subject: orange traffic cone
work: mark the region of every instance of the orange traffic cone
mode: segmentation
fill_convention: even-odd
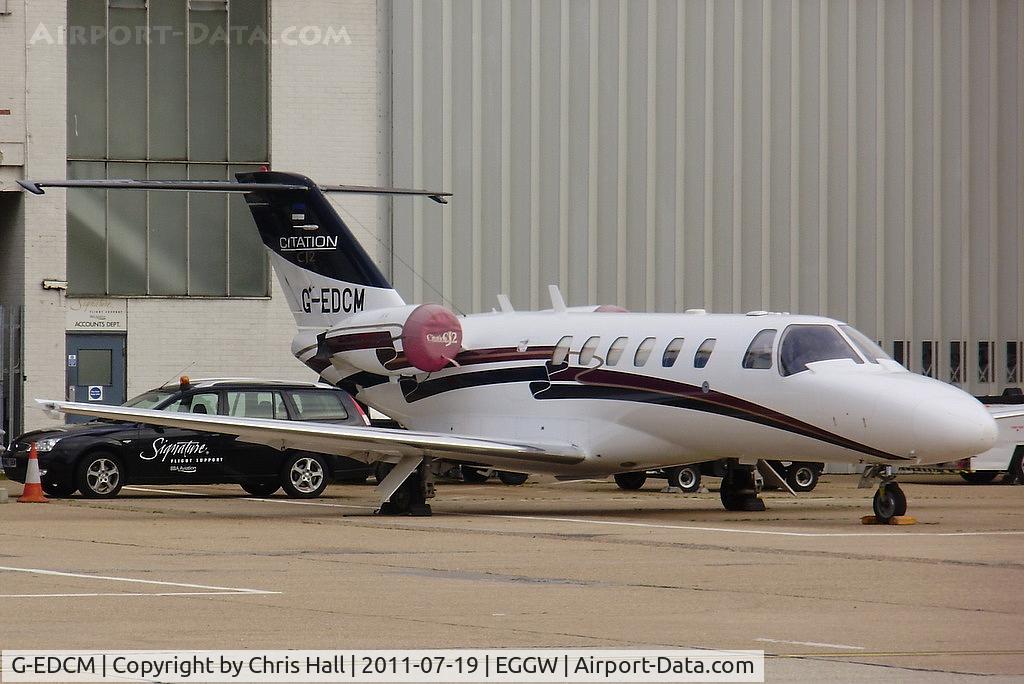
[[[31,446],[25,481],[25,486],[22,495],[16,500],[20,503],[48,503],[49,501],[45,496],[42,489],[38,460],[37,448],[34,441]]]

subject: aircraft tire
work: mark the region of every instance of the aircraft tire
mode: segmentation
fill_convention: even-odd
[[[700,489],[701,483],[701,474],[699,465],[690,465],[668,469],[667,474],[668,482],[670,486],[675,487],[686,493],[691,493],[696,492]]]
[[[873,499],[873,510],[878,521],[882,523],[888,523],[892,518],[905,515],[907,508],[907,502],[906,497],[897,483],[892,482],[881,485],[876,492]]]
[[[797,462],[793,462],[786,471],[785,479],[787,483],[795,492],[808,492],[813,490],[818,483],[819,477],[819,473],[818,468],[809,463]]]
[[[968,473],[966,472],[960,473],[961,478],[967,482],[973,484],[987,484],[992,482],[997,477],[998,473],[997,471],[977,471]]]
[[[1013,483],[1020,485],[1024,485],[1024,449],[1018,447],[1014,456],[1011,460],[1010,468],[1004,478],[1004,482]]]
[[[498,479],[504,484],[508,486],[521,486],[528,480],[529,475],[525,473],[519,473],[504,471],[498,471],[497,474]]]
[[[614,475],[614,479],[618,487],[623,490],[632,491],[641,489],[645,483],[647,478],[646,474],[641,472],[632,472],[628,473],[621,473]]]

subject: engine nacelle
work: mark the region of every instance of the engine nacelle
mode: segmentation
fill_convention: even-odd
[[[300,333],[293,341],[292,350],[296,357],[321,374],[332,365],[344,374],[348,371],[365,371],[377,374],[408,374],[410,366],[421,372],[434,372],[447,366],[462,349],[462,326],[456,315],[443,306],[434,303],[361,312],[346,319],[344,326],[330,330],[320,336],[309,332]]]

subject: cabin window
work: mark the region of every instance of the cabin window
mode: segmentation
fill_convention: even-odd
[[[667,346],[663,354],[662,363],[663,367],[672,367],[676,362],[683,346],[684,342],[684,338],[674,338]]]
[[[879,360],[892,360],[890,356],[873,340],[851,326],[841,324],[840,328],[869,362],[875,363]]]
[[[849,359],[859,364],[864,362],[837,329],[829,325],[792,325],[786,329],[780,347],[780,370],[782,375],[787,376],[807,370],[807,365],[815,362],[829,360]]]
[[[641,342],[636,351],[634,358],[634,365],[638,367],[646,365],[655,344],[655,338],[651,337],[647,337]]]
[[[705,368],[710,358],[716,343],[716,338],[708,338],[701,343],[694,356],[694,368]]]
[[[606,365],[611,366],[617,365],[628,342],[628,338],[624,337],[619,337],[613,341],[609,348],[606,358]]]
[[[593,358],[601,338],[593,336],[586,341],[581,349],[579,356],[579,361],[580,365],[589,365]]]
[[[759,332],[754,338],[747,349],[743,358],[742,367],[749,369],[770,369],[772,366],[772,352],[774,340],[778,330],[772,329],[767,329]]]
[[[559,341],[555,347],[552,355],[551,362],[554,365],[561,365],[565,363],[568,357],[573,338],[570,336],[564,336]]]

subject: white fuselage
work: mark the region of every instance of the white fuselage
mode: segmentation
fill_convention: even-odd
[[[358,392],[358,398],[411,429],[537,444],[574,444],[587,458],[574,467],[523,463],[522,470],[567,475],[598,475],[727,458],[852,463],[924,464],[964,458],[992,447],[996,425],[980,403],[957,388],[910,372],[889,359],[876,360],[859,349],[855,357],[809,362],[805,370],[785,375],[780,371],[780,348],[788,326],[840,326],[833,319],[783,314],[635,314],[581,310],[478,314],[462,317],[462,349],[452,365],[429,375],[399,361]],[[339,377],[366,369],[366,350],[336,352],[330,359]],[[759,367],[743,367],[751,340],[764,330],[778,331]],[[697,349],[708,339],[717,340],[704,368],[694,363]],[[650,337],[648,358],[635,360],[639,346]],[[671,341],[678,352],[673,364],[662,360]],[[614,341],[622,352],[617,360],[607,358]],[[343,324],[328,334],[346,334]],[[304,361],[313,352],[295,350]]]

